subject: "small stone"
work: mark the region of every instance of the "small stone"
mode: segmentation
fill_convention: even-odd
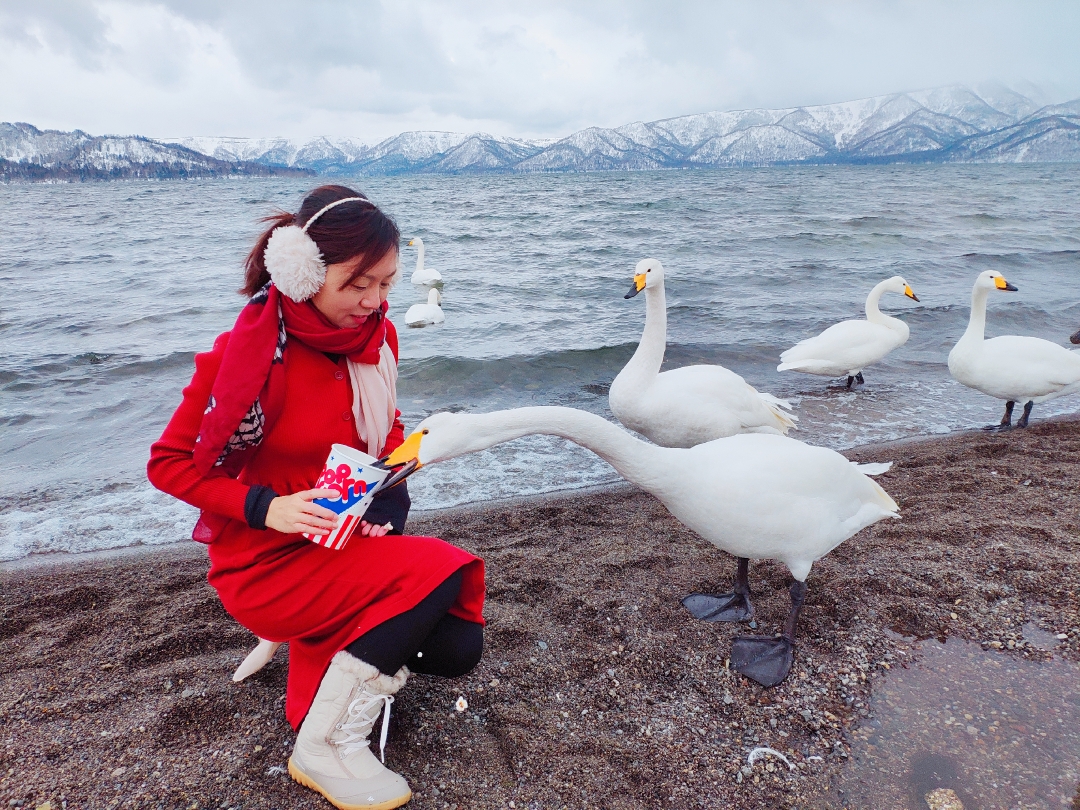
[[[494,678],[490,681],[489,686],[491,687],[495,687],[499,686],[500,682],[498,678]]]
[[[971,725],[967,725],[965,731],[970,735],[974,736],[978,734],[978,729]]]
[[[253,750],[257,753],[262,751],[264,746],[260,745],[256,745]]]
[[[938,788],[928,793],[923,797],[929,810],[964,810],[964,806],[954,791],[947,788]]]
[[[725,691],[723,698],[723,703],[726,705],[731,705],[733,702],[733,698],[730,692]]]
[[[813,715],[811,711],[807,709],[805,709],[800,712],[801,717],[807,722],[811,722]]]
[[[126,771],[126,767],[117,767],[110,773],[111,777],[119,777],[123,775]]]
[[[34,810],[53,810],[53,806],[50,801],[48,801],[36,806]]]
[[[989,647],[996,649],[1002,649],[1003,645],[1000,641],[993,640],[989,642]]]
[[[180,696],[183,698],[190,698],[196,694],[196,690],[189,688],[184,689]]]
[[[1056,639],[1061,640],[1063,641],[1068,639],[1068,634],[1066,633],[1060,633],[1056,634]]]
[[[546,642],[542,641],[538,641],[537,644],[540,650],[545,651],[548,649],[548,645]]]

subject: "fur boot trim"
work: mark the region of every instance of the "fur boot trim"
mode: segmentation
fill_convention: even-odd
[[[343,650],[334,655],[331,665],[335,664],[347,673],[356,675],[360,683],[367,685],[369,691],[380,694],[393,695],[404,686],[410,674],[408,668],[403,666],[394,676],[389,676],[382,673],[375,667]]]
[[[265,266],[274,283],[282,293],[298,303],[307,300],[316,294],[325,282],[326,268],[321,253],[317,245],[304,229],[294,225],[278,227],[271,234],[264,254]]]

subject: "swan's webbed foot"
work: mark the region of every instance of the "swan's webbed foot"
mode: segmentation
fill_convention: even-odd
[[[753,617],[754,610],[750,600],[750,592],[748,580],[749,558],[738,558],[738,566],[733,588],[733,592],[724,594],[692,594],[681,600],[685,608],[697,619],[710,622],[729,622],[746,621]]]
[[[730,656],[732,667],[741,674],[766,687],[772,687],[781,683],[789,674],[794,658],[794,642],[782,636],[761,636],[745,635],[738,636],[733,640]]]
[[[754,614],[754,610],[748,595],[733,592],[725,594],[706,594],[696,593],[689,595],[682,600],[683,606],[697,619],[709,622],[736,622],[749,620]]]
[[[1033,407],[1033,401],[1029,401],[1024,405],[1023,413],[1016,426],[1018,428],[1023,428],[1027,427],[1030,414]]]
[[[997,425],[988,426],[983,430],[994,431],[1012,429],[1012,415],[1015,405],[1015,401],[1006,401],[1005,411],[1001,422]],[[1025,413],[1030,413],[1030,408],[1025,405]],[[1024,424],[1019,426],[1026,426],[1026,420],[1024,420]]]
[[[855,375],[855,381],[859,384],[865,384],[865,380],[861,371]]]
[[[849,375],[847,378],[846,389],[850,391],[855,380],[854,376]]]
[[[785,624],[783,635],[775,637],[763,636],[738,636],[733,640],[730,658],[731,664],[738,672],[766,687],[776,686],[786,678],[793,664],[795,643],[795,629],[806,595],[806,583],[795,580],[790,589],[790,594],[792,606]]]

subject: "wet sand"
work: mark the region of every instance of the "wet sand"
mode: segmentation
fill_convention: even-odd
[[[731,638],[744,628],[693,621],[678,602],[687,592],[727,588],[735,562],[678,524],[652,497],[624,488],[432,514],[410,521],[409,531],[438,535],[485,557],[488,573],[487,648],[479,669],[455,682],[415,676],[394,704],[387,761],[413,784],[413,808],[647,808],[806,808],[846,806],[842,786],[858,776],[850,750],[863,740],[890,674],[923,657],[921,639],[964,638],[1000,661],[1080,662],[1080,419],[1040,423],[1006,433],[971,433],[851,451],[853,460],[897,462],[879,481],[901,505],[903,519],[870,527],[814,566],[792,676],[768,691],[727,669]],[[319,808],[330,806],[283,774],[293,735],[283,718],[286,653],[242,686],[228,680],[254,639],[225,614],[205,580],[205,550],[194,544],[67,563],[8,567],[0,583],[0,800],[34,808],[49,800],[52,808]],[[788,610],[788,574],[779,563],[761,562],[750,566],[760,633],[778,629]],[[769,755],[747,766],[747,753],[758,745],[777,749],[795,768]],[[995,806],[968,784],[965,808]],[[468,699],[466,712],[453,709],[459,695]]]

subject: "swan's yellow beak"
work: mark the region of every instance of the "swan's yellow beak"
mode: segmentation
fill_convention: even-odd
[[[646,274],[636,274],[634,277],[634,282],[629,292],[623,297],[627,299],[634,297],[645,288],[646,280]]]
[[[414,240],[410,240],[407,244],[407,246],[413,246],[414,242]]]
[[[427,430],[414,432],[396,449],[388,456],[379,460],[377,465],[386,468],[399,468],[392,472],[379,486],[380,491],[388,489],[400,483],[422,466],[418,458],[422,436],[427,433]]]
[[[994,277],[996,289],[1007,291],[1017,291],[1018,288],[1007,282],[1005,278],[1001,276]]]
[[[908,297],[912,299],[917,302],[919,302],[919,300],[909,285],[905,285],[904,294]]]
[[[418,458],[422,437],[426,431],[415,431],[406,438],[404,442],[389,455],[384,461],[385,466],[392,467],[399,466],[411,461],[417,461],[416,468],[418,469],[421,465]]]

